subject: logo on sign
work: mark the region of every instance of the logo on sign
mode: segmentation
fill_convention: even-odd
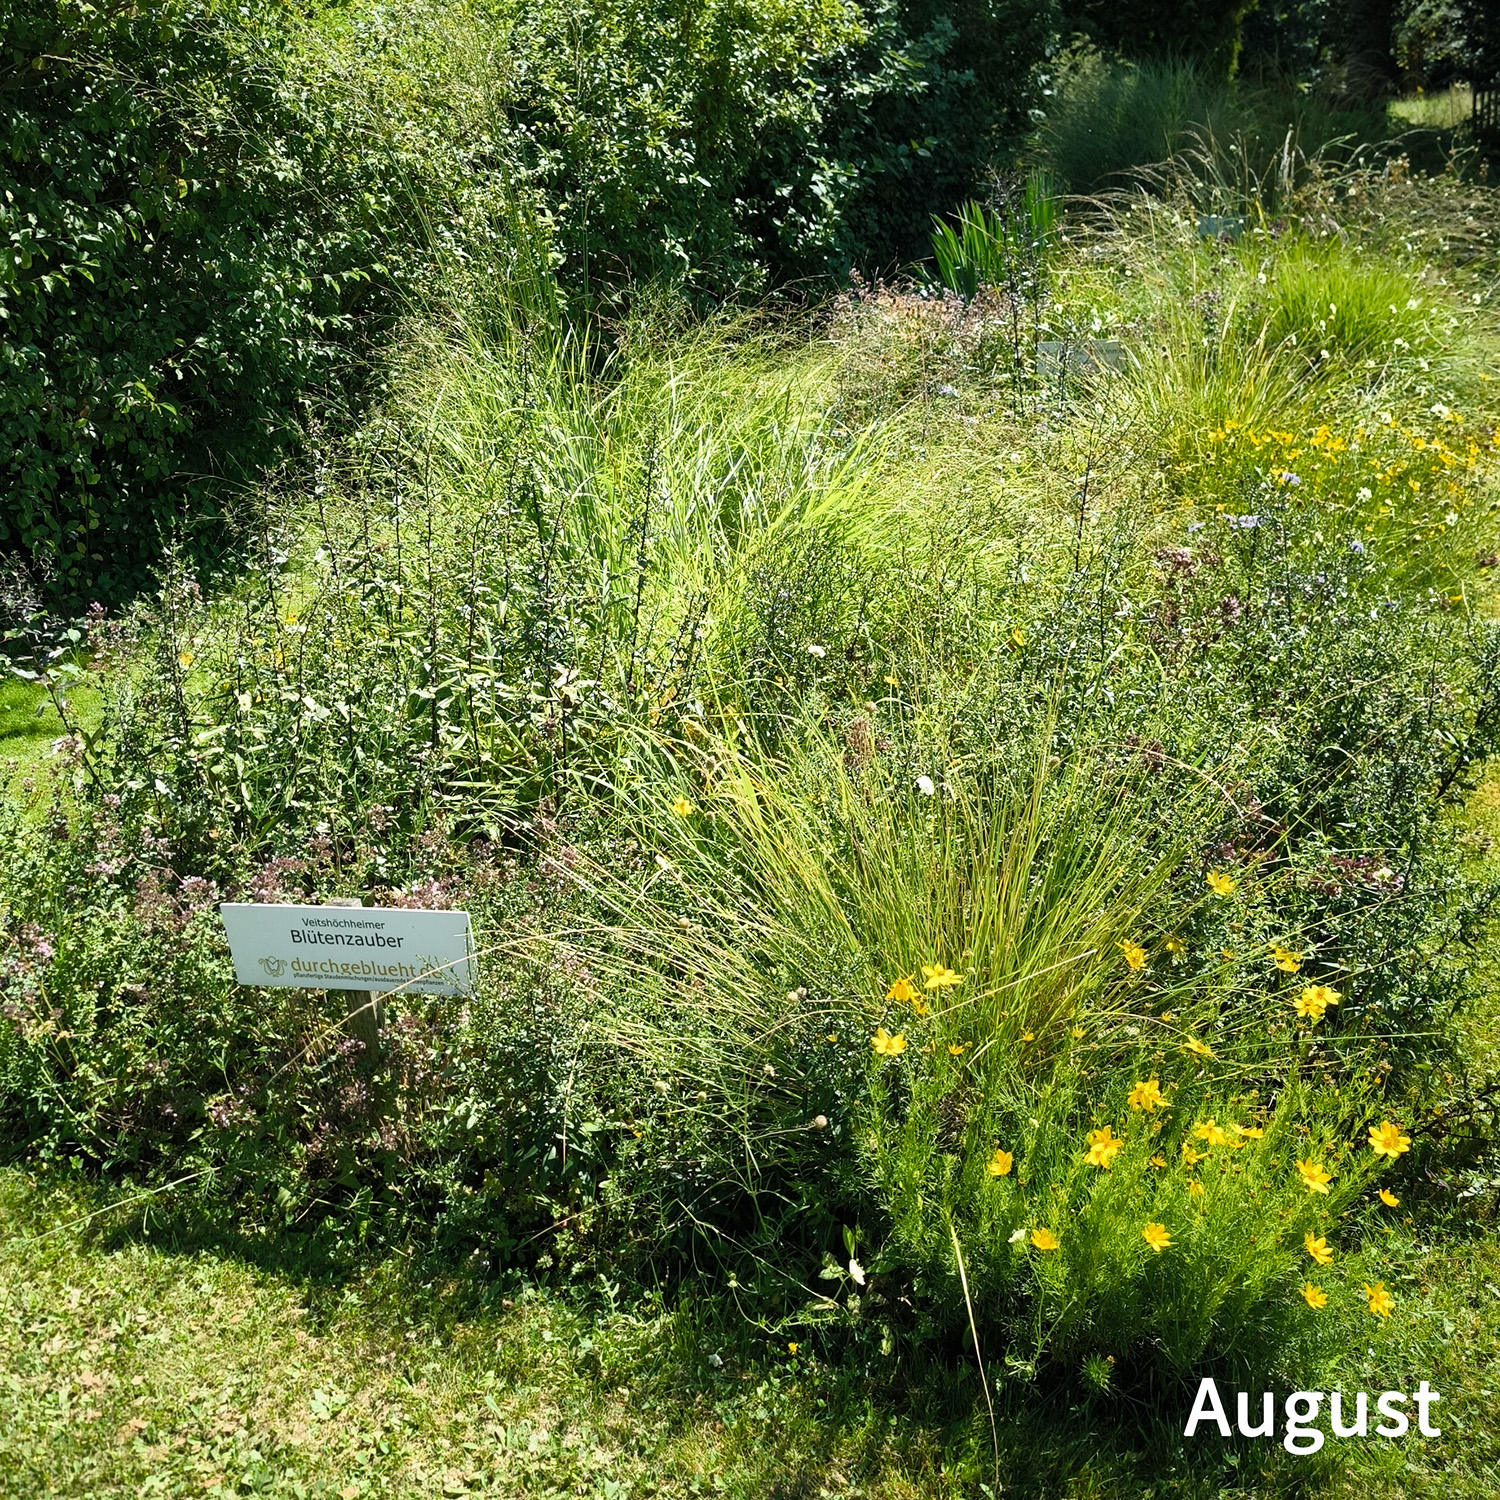
[[[285,971],[287,967],[286,959],[276,956],[262,956],[259,960],[260,967],[272,978],[279,978]]]

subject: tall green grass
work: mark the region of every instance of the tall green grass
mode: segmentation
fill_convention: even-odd
[[[1094,53],[1076,54],[1058,78],[1055,103],[1039,129],[1039,152],[1074,194],[1088,194],[1125,185],[1135,171],[1166,160],[1203,139],[1216,140],[1245,163],[1263,161],[1287,141],[1311,158],[1336,143],[1383,142],[1392,135],[1382,110],[1340,107],[1313,95],[1243,81],[1227,84],[1206,78],[1189,60],[1113,63]]]

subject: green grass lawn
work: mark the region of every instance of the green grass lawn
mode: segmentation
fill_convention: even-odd
[[[687,1295],[668,1312],[653,1300],[633,1309],[517,1287],[486,1302],[460,1281],[425,1281],[398,1256],[337,1276],[273,1242],[176,1244],[170,1225],[125,1209],[97,1213],[88,1194],[10,1171],[0,1179],[0,1493],[7,1497],[137,1495],[426,1496],[430,1495],[932,1497],[985,1494],[995,1465],[987,1421],[961,1351],[948,1371],[864,1369],[724,1326]],[[1170,1392],[1154,1413],[1103,1396],[1079,1405],[1001,1386],[995,1406],[1002,1493],[1036,1499],[1298,1494],[1491,1500],[1500,1481],[1500,1245],[1491,1226],[1467,1225],[1460,1209],[1420,1232],[1408,1219],[1389,1229],[1388,1275],[1398,1312],[1387,1324],[1372,1318],[1368,1352],[1343,1371],[1343,1390],[1411,1389],[1424,1377],[1441,1393],[1440,1439],[1373,1440],[1301,1460],[1266,1442],[1225,1443],[1209,1429],[1189,1443],[1179,1436],[1189,1398]]]
[[[35,800],[39,774],[48,763],[51,746],[67,731],[56,706],[44,686],[12,677],[0,682],[0,778],[9,795],[29,804]],[[100,705],[97,692],[86,687],[63,698],[73,726],[88,732],[97,725]]]

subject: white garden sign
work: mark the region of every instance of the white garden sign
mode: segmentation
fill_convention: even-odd
[[[476,977],[470,916],[462,911],[398,909],[335,905],[225,903],[220,906],[238,982],[247,985],[416,993],[453,996],[471,994]]]

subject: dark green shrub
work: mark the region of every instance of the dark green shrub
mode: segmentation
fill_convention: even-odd
[[[1151,0],[1128,0],[1122,4],[1109,0],[1069,0],[1064,9],[1064,28],[1085,34],[1098,45],[1136,60],[1189,59],[1198,64],[1209,78],[1226,79],[1233,73],[1239,55],[1242,23],[1256,0]]]
[[[518,50],[509,106],[527,170],[558,216],[569,284],[583,286],[660,272],[683,277],[696,292],[716,293],[738,284],[837,275],[854,262],[887,265],[921,252],[928,217],[974,189],[996,149],[1028,127],[1037,69],[1053,38],[1053,6],[1026,0],[942,7],[900,0],[784,7],[753,0],[727,7],[695,0],[664,9],[625,0],[592,0],[580,9],[547,2],[526,10],[515,27]]]
[[[485,178],[421,140],[427,121],[414,106],[400,133],[372,131],[358,94],[295,60],[290,23],[272,6],[241,13],[198,0],[167,0],[103,10],[72,0],[19,0],[0,24],[0,498],[0,549],[31,559],[56,607],[75,610],[92,599],[118,601],[140,584],[164,537],[181,533],[202,555],[222,543],[238,491],[294,448],[315,396],[323,420],[358,391],[357,355],[394,311],[396,289],[411,282],[422,217],[446,227],[463,217],[451,188]]]
[[[1320,73],[1331,16],[1330,0],[1263,0],[1245,16],[1242,26],[1241,66],[1245,72],[1278,76],[1301,82],[1313,82]]]

